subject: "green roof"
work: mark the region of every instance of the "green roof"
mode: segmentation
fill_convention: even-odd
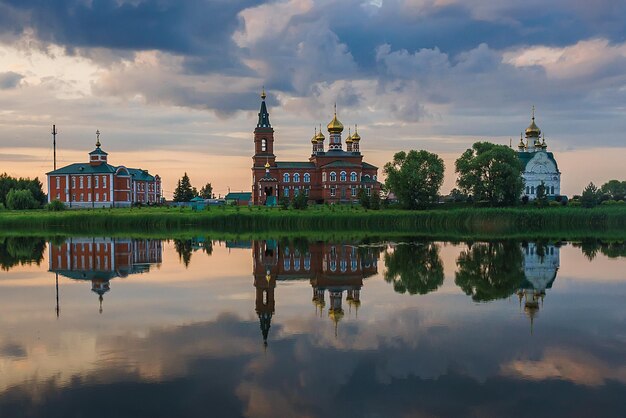
[[[251,192],[229,192],[225,197],[226,200],[230,200],[247,201],[251,200],[252,194]]]
[[[534,152],[518,151],[517,153],[519,158],[522,163],[522,168],[525,172],[527,165],[538,152],[543,152],[547,155],[548,159],[554,163],[557,171],[559,171],[557,162],[556,161],[552,152],[548,152],[542,151]]]
[[[362,167],[365,168],[372,169],[376,169],[379,168],[375,166],[366,162],[362,162]]]
[[[89,153],[89,155],[107,155],[109,154],[99,148],[96,148],[96,149]]]
[[[276,162],[276,167],[279,168],[307,168],[314,169],[315,165],[313,163],[309,162]]]
[[[117,170],[114,166],[104,163],[97,165],[92,165],[88,163],[75,163],[69,165],[47,173],[45,173],[49,175],[72,174],[94,174],[113,173]]]
[[[141,181],[153,181],[155,180],[154,176],[150,175],[147,170],[128,168],[127,170],[134,180]]]
[[[359,165],[342,160],[337,160],[322,166],[323,168],[342,167],[359,167]]]

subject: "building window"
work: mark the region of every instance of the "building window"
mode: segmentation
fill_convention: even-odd
[[[310,183],[310,175],[309,173],[305,173],[303,177],[304,179],[304,183]]]
[[[106,189],[107,185],[107,177],[105,176],[103,176],[103,187],[105,187]]]
[[[96,193],[95,196],[96,203],[97,202],[99,201],[99,193]]]
[[[333,186],[331,186],[330,191],[330,196],[333,197],[335,196],[336,192],[336,188]]]
[[[72,182],[72,188],[74,189],[76,186],[76,179],[73,175],[72,179],[71,184]]]
[[[531,195],[534,195],[535,194],[535,190],[534,186],[531,186]]]
[[[57,176],[56,179],[56,187],[57,189],[60,188],[60,177]]]
[[[266,152],[267,150],[267,141],[264,137],[261,141],[261,150],[262,152]]]
[[[332,182],[336,182],[336,174],[335,172],[331,172],[330,175],[330,181]]]
[[[528,186],[526,186],[526,194],[527,196],[530,192],[530,187]]]
[[[357,195],[357,189],[356,187],[352,187],[351,190],[351,195],[352,197],[356,197]]]
[[[300,182],[300,175],[299,173],[295,173],[293,176],[293,181],[297,183]]]
[[[305,196],[309,196],[309,189],[307,186],[304,190]]]
[[[87,200],[88,202],[92,201],[92,194],[90,193],[88,193],[88,200]]]
[[[108,201],[107,197],[107,193],[104,193],[103,196],[103,201]]]
[[[87,179],[88,184],[88,188],[91,188],[91,177],[90,175]]]
[[[299,194],[299,187],[296,186],[294,190],[294,196],[298,196]]]
[[[84,186],[84,183],[83,176],[80,176],[79,179],[79,183],[81,190]]]
[[[551,190],[550,194],[553,195],[555,194],[554,190],[554,186],[551,186],[550,190],[551,188]]]
[[[60,200],[60,193],[57,193],[56,198],[56,200]]]
[[[289,271],[291,267],[291,260],[289,258],[285,258],[284,261],[284,269],[285,271]]]
[[[286,186],[284,189],[284,197],[289,197],[289,190]]]
[[[95,176],[95,187],[98,188],[99,188],[99,176]]]
[[[352,182],[356,182],[357,180],[357,173],[355,172],[351,172],[350,177],[350,181]]]
[[[80,201],[83,202],[84,200],[84,195],[82,192],[80,195]]]
[[[377,180],[377,176],[375,175],[372,176],[372,177],[375,182]]]
[[[290,180],[290,175],[287,173],[286,172],[283,176],[283,181],[284,183],[288,183]]]
[[[343,170],[340,174],[340,181],[343,182],[347,181],[347,173],[344,171]]]
[[[366,189],[367,196],[371,196],[371,189],[369,188]]]
[[[322,175],[322,182],[326,182],[327,181],[327,177],[326,172],[323,172]]]
[[[76,201],[76,195],[74,194],[72,194],[71,201]]]

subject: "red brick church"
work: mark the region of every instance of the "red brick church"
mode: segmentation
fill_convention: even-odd
[[[364,189],[369,196],[374,192],[380,192],[380,184],[377,179],[377,167],[363,161],[363,156],[360,151],[361,138],[355,125],[355,132],[346,138],[346,150],[343,149],[342,139],[343,125],[337,118],[336,109],[334,117],[327,127],[329,135],[329,142],[326,148],[324,143],[326,138],[322,132],[316,133],[311,140],[312,150],[308,161],[285,162],[277,161],[274,152],[274,130],[271,125],[265,101],[266,96],[264,90],[261,96],[262,100],[257,125],[254,131],[255,152],[253,157],[252,178],[252,200],[255,205],[274,205],[282,198],[292,199],[300,193],[305,193],[312,202],[346,203],[357,200],[359,190]]]

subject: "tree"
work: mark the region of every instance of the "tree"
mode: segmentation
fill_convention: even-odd
[[[476,142],[457,159],[455,165],[455,170],[458,175],[457,184],[463,193],[473,195],[475,201],[487,201],[492,205],[511,205],[516,204],[523,190],[523,181],[521,176],[522,165],[514,150],[506,146],[493,144],[486,142]]]
[[[32,194],[31,190],[27,190],[11,189],[7,195],[6,200],[6,205],[8,209],[15,210],[19,210],[34,209],[38,207],[39,203],[35,199]]]
[[[372,189],[370,199],[370,208],[373,210],[379,210],[381,207],[381,200],[379,192],[376,190]]]
[[[38,204],[40,206],[46,203],[46,196],[43,190],[42,184],[38,178],[33,179],[27,178],[14,178],[5,173],[0,175],[0,203],[6,205],[6,199],[8,194],[12,189],[19,190],[30,190],[33,197]]]
[[[200,191],[199,196],[203,198],[204,199],[212,199],[213,197],[213,191],[212,184],[208,183],[200,189]]]
[[[435,290],[443,284],[444,278],[443,264],[439,254],[439,248],[436,243],[420,243],[396,246],[392,253],[386,252],[384,258],[386,267],[386,271],[384,277],[385,281],[392,283],[395,291],[403,294],[407,292],[412,295],[417,294],[426,294]]]
[[[591,208],[595,207],[598,203],[599,197],[599,191],[592,181],[583,191],[581,198],[581,205],[586,208]]]
[[[43,259],[43,253],[46,247],[46,243],[43,239],[27,237],[9,237],[5,238],[0,238],[0,269],[7,271],[17,265],[29,265],[34,263],[39,266]]]
[[[548,200],[546,192],[546,187],[543,181],[542,181],[540,185],[538,186],[536,190],[536,194],[535,205],[539,207],[546,207],[548,204]]]
[[[468,295],[475,301],[487,301],[505,298],[514,293],[526,279],[523,267],[523,255],[519,244],[511,241],[499,242],[478,243],[471,245],[469,249],[461,253],[457,261],[458,270],[455,276],[455,283]]]
[[[600,191],[604,194],[608,195],[610,199],[617,201],[625,199],[626,195],[626,182],[617,180],[611,180],[601,186]]]
[[[437,155],[424,150],[418,151],[412,150],[407,153],[402,151],[395,154],[392,161],[385,164],[384,169],[386,176],[386,188],[394,193],[403,207],[409,209],[415,209],[437,201],[439,193],[443,180],[445,167],[442,159]]]
[[[357,198],[358,196],[359,203],[363,208],[368,209],[370,208],[370,197],[367,193],[365,188],[360,188],[358,194]]]
[[[307,208],[308,206],[308,197],[305,193],[305,192],[301,190],[294,198],[292,203],[294,209],[300,209],[302,210]]]
[[[185,172],[183,177],[178,181],[177,186],[174,192],[174,202],[188,202],[192,199],[197,196],[197,192],[191,185],[190,180],[186,172]]]
[[[192,254],[192,244],[191,240],[178,239],[174,239],[174,246],[177,253],[180,261],[184,264],[185,268],[188,268]]]

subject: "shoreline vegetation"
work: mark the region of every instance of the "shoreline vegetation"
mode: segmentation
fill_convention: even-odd
[[[626,238],[626,206],[614,205],[586,209],[578,207],[559,207],[537,208],[530,207],[494,208],[459,207],[409,211],[393,209],[373,211],[354,206],[321,206],[300,210],[258,207],[214,207],[209,210],[193,211],[188,208],[149,207],[126,209],[102,209],[53,212],[42,210],[20,211],[0,211],[0,236],[32,235],[49,236],[62,235],[167,237],[178,236],[207,235],[238,237],[285,236],[329,237],[384,236],[418,236],[438,238],[566,238],[571,239],[589,237]]]

